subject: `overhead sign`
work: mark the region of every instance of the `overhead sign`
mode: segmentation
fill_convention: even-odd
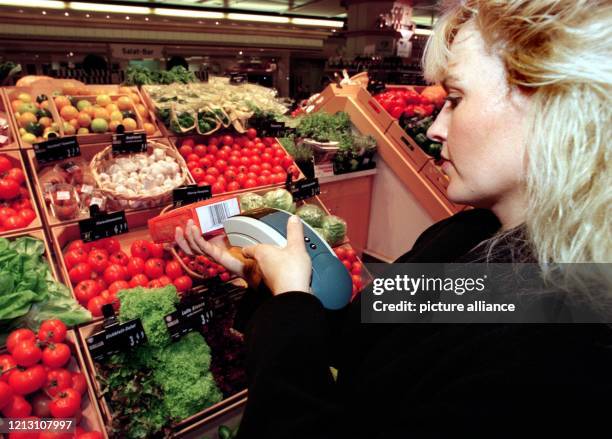
[[[113,58],[130,60],[133,59],[156,58],[163,58],[162,50],[162,46],[133,45],[115,44],[110,44]]]

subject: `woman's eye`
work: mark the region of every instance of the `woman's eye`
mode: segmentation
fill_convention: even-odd
[[[455,96],[447,96],[445,100],[449,102],[451,108],[453,109],[457,107],[461,100],[461,97]]]

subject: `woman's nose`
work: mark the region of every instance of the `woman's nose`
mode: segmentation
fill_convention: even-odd
[[[434,122],[429,128],[426,133],[428,138],[435,142],[444,143],[447,137],[449,117],[449,111],[447,110],[445,105],[440,112],[436,118]]]

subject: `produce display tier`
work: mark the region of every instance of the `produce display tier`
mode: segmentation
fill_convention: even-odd
[[[18,137],[15,132],[13,123],[11,123],[11,117],[9,109],[10,105],[4,93],[0,89],[0,151],[4,151],[19,150],[19,144]]]

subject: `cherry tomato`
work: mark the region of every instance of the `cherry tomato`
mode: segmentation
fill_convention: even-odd
[[[190,277],[185,275],[178,277],[174,280],[173,284],[176,288],[178,292],[186,292],[190,290],[192,286],[192,281]]]
[[[50,410],[53,417],[58,418],[70,418],[75,416],[80,409],[81,401],[81,396],[79,392],[72,388],[68,388],[59,393],[53,400],[50,405]]]
[[[15,167],[15,168],[10,169],[7,174],[6,177],[12,179],[18,183],[20,185],[22,185],[25,181],[25,176],[23,170],[19,168]]]
[[[72,267],[69,271],[69,277],[73,285],[77,284],[84,280],[90,279],[92,272],[90,265],[86,263],[80,262]]]
[[[173,280],[183,275],[183,270],[179,262],[175,261],[170,261],[166,264],[165,268],[165,272],[168,277]]]
[[[94,272],[101,274],[108,267],[109,263],[109,259],[108,252],[103,249],[94,249],[89,252],[89,254],[87,258],[87,262],[90,266]]]
[[[19,395],[13,395],[12,399],[9,402],[2,410],[3,415],[8,418],[24,418],[30,416],[32,409],[31,405],[27,401],[23,396]]]
[[[42,356],[42,351],[38,346],[35,341],[29,340],[19,341],[14,347],[13,350],[12,355],[17,365],[25,367],[29,367],[34,365],[39,362]]]
[[[66,335],[67,329],[66,325],[62,321],[58,319],[48,319],[50,320],[43,321],[39,329],[38,336],[38,340],[45,342],[51,342],[58,343],[64,341]]]
[[[32,331],[28,329],[18,329],[11,332],[8,337],[6,343],[7,349],[9,353],[13,353],[14,347],[20,342],[25,341],[29,341],[36,342],[36,334]]]
[[[83,373],[77,372],[73,372],[75,373],[72,373],[71,381],[71,385],[70,386],[82,395],[87,391],[87,382],[85,377]]]
[[[109,262],[112,264],[117,264],[123,266],[127,266],[129,259],[128,255],[124,252],[120,250],[109,255]]]
[[[164,249],[162,244],[158,244],[153,242],[149,242],[147,243],[149,250],[151,259],[152,258],[163,258],[164,253]]]
[[[116,281],[121,280],[127,280],[129,274],[126,267],[116,264],[111,264],[104,270],[103,278],[107,285],[109,285]]]
[[[4,381],[0,381],[0,410],[4,407],[8,405],[8,404],[11,400],[13,396],[14,392],[11,386],[5,382]]]
[[[133,276],[129,282],[129,287],[134,288],[140,286],[145,287],[149,284],[149,280],[146,275],[142,273],[138,273]]]
[[[16,368],[16,364],[14,358],[10,355],[6,354],[2,354],[0,357],[0,382],[7,382],[10,376]]]
[[[133,276],[143,273],[144,271],[145,260],[141,257],[133,256],[129,261],[127,267],[129,275],[133,277]],[[148,247],[147,250],[148,252]]]
[[[222,145],[227,145],[231,146],[234,142],[234,139],[230,134],[223,136],[221,140]]]
[[[108,288],[108,292],[112,294],[116,294],[118,291],[127,289],[131,288],[128,282],[124,280],[119,280],[110,284]]]
[[[249,128],[246,133],[248,139],[252,140],[257,137],[257,131],[253,128]]]
[[[4,200],[8,200],[12,199],[16,197],[20,194],[20,186],[18,182],[10,178],[0,178],[0,199]]]
[[[100,295],[97,296],[89,300],[87,304],[87,308],[94,317],[98,317],[102,316],[102,306],[108,304],[106,300]]]
[[[145,273],[149,279],[156,279],[164,274],[164,261],[159,258],[153,258],[145,261]]]
[[[43,350],[42,355],[42,362],[46,365],[52,368],[58,368],[62,367],[69,361],[71,354],[70,348],[67,344],[63,343],[52,343]]]
[[[46,392],[52,397],[57,395],[61,391],[67,388],[72,387],[72,373],[64,368],[57,369],[51,370],[47,373],[47,378],[46,383],[44,387]]]
[[[96,280],[88,279],[78,283],[74,288],[75,296],[80,303],[85,304],[92,298],[100,294],[103,289],[99,283]]]
[[[2,154],[1,156],[0,154],[0,174],[4,174],[4,173],[9,171],[13,166],[11,160],[8,158],[6,154]]]

